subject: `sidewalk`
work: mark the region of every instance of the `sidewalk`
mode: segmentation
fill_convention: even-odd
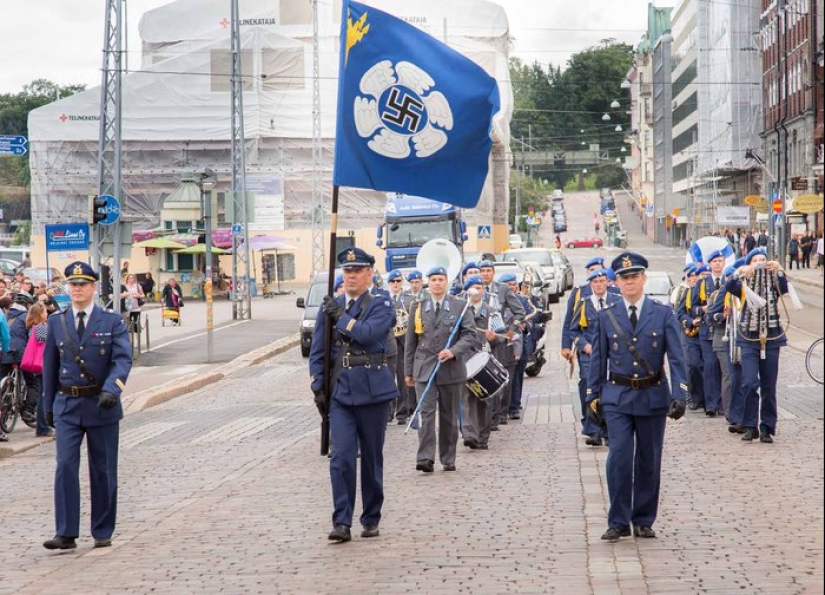
[[[222,593],[380,595],[503,595],[603,595],[690,594],[807,595],[823,593],[823,433],[821,389],[812,386],[795,360],[782,367],[781,385],[795,388],[783,408],[775,445],[747,444],[727,432],[723,420],[690,413],[680,422],[667,422],[658,539],[603,543],[607,496],[604,473],[607,449],[587,447],[580,434],[578,398],[565,366],[554,353],[539,377],[526,379],[524,417],[492,435],[490,451],[471,451],[459,445],[458,472],[425,474],[414,471],[417,436],[396,425],[388,425],[385,452],[385,501],[380,538],[367,540],[358,537],[357,507],[353,542],[336,546],[327,541],[331,510],[327,459],[318,455],[318,417],[307,390],[306,361],[294,349],[227,377],[212,386],[127,417],[122,426],[119,522],[112,549],[93,550],[88,535],[88,496],[84,496],[82,533],[77,550],[55,555],[39,545],[51,532],[53,445],[0,462],[5,491],[0,510],[6,520],[0,594],[163,594]],[[800,417],[794,407],[804,399],[814,404],[814,416]],[[558,325],[552,326],[550,342],[557,343]]]

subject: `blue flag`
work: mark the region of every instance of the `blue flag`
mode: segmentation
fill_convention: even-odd
[[[333,184],[395,192],[425,197],[464,207],[474,207],[478,202],[487,173],[492,140],[490,136],[492,116],[501,108],[497,83],[481,67],[431,36],[395,17],[357,2],[350,1],[343,4],[337,123]]]

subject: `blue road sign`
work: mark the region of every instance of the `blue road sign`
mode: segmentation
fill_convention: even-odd
[[[231,226],[231,235],[236,236],[238,236],[242,234],[243,230],[243,226],[238,223],[236,223]]]
[[[110,195],[102,195],[97,198],[106,201],[106,206],[98,210],[106,214],[106,219],[100,221],[99,224],[104,225],[112,225],[120,219],[121,213],[121,206],[118,199]]]
[[[486,226],[480,225],[477,229],[477,235],[478,239],[491,239],[491,226]]]
[[[70,223],[66,224],[49,224],[45,225],[46,239],[46,251],[57,251],[79,249],[86,250],[89,246],[89,228],[88,223]]]
[[[13,156],[23,156],[27,154],[28,150],[27,146],[20,146],[16,145],[12,146],[8,145],[0,145],[0,155]]]
[[[27,137],[20,135],[0,135],[0,145],[16,145],[20,146],[25,145],[28,143]]]

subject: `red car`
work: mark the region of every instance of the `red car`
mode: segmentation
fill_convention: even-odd
[[[603,240],[598,237],[587,237],[585,238],[580,238],[572,240],[566,242],[566,247],[570,249],[579,248],[586,248],[591,247],[601,248],[603,245]]]

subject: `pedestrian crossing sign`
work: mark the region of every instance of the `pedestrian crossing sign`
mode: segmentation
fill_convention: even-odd
[[[488,226],[478,226],[477,235],[478,239],[491,239],[491,226],[487,225]]]

